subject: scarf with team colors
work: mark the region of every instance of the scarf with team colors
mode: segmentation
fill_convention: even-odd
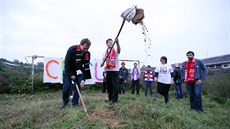
[[[196,64],[195,59],[191,60],[193,61],[188,60],[187,62],[186,60],[185,73],[185,82],[190,83],[194,83],[195,81],[194,74],[195,76],[195,62]]]
[[[147,69],[144,74],[144,81],[148,81],[152,82],[154,78],[152,70],[148,71]],[[148,77],[149,77],[149,78],[148,79]]]
[[[106,63],[106,67],[107,69],[112,68],[116,68],[116,63],[115,65],[116,61],[116,53],[114,48],[112,48],[111,53],[110,52],[109,57],[108,54],[108,50],[109,51],[107,48],[106,53],[106,58],[107,56],[108,56],[108,58],[107,58]]]

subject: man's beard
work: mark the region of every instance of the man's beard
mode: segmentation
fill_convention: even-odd
[[[190,60],[191,60],[194,58],[192,57],[187,58]]]

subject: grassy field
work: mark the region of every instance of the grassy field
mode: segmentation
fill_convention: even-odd
[[[200,113],[190,110],[188,98],[187,96],[181,101],[176,100],[173,91],[171,94],[170,103],[165,104],[162,96],[156,94],[156,100],[149,97],[145,97],[143,91],[139,96],[128,93],[124,95],[119,95],[119,102],[111,106],[103,100],[107,99],[107,95],[100,92],[85,90],[82,93],[86,107],[87,107],[89,116],[87,118],[81,105],[78,109],[73,109],[69,103],[66,108],[61,110],[58,107],[61,102],[61,92],[57,91],[37,93],[33,95],[23,94],[17,94],[13,95],[7,94],[0,94],[0,129],[40,128],[44,129],[49,128],[55,128],[69,129],[69,128],[86,129],[121,128],[130,129],[157,129],[161,128],[166,129],[230,129],[230,99],[226,99],[219,103],[216,98],[208,95],[203,96],[203,101],[204,113]]]

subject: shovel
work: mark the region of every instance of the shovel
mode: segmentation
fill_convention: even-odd
[[[129,8],[124,11],[121,15],[121,16],[123,19],[121,26],[117,35],[116,38],[118,38],[123,27],[126,20],[129,22],[132,21],[135,25],[139,23],[142,23],[142,21],[144,17],[144,13],[143,9],[137,9],[135,5],[134,7]],[[111,48],[107,55],[103,61],[102,66],[101,64],[101,68],[104,64],[106,60],[110,54],[112,49]],[[112,46],[112,48],[113,48],[116,42],[115,43],[115,39],[114,42]]]
[[[81,94],[78,86],[77,83],[75,83],[78,94],[79,94],[80,100],[82,104],[84,111],[85,112],[87,116],[89,116],[87,112],[86,106],[85,105]]]

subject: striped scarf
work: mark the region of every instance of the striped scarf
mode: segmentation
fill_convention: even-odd
[[[152,70],[148,71],[147,69],[144,74],[144,81],[154,82],[153,81],[154,78]]]

